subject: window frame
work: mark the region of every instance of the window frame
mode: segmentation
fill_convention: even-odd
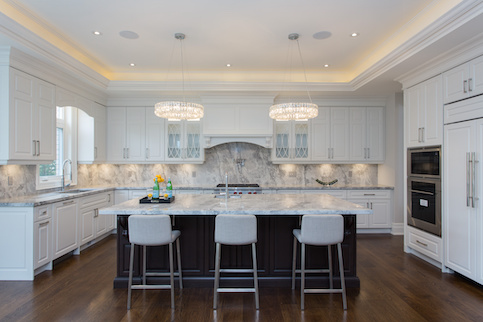
[[[65,165],[66,174],[65,185],[77,185],[77,108],[69,106],[57,107],[56,129],[63,128],[63,156],[59,163],[62,167],[64,160],[68,159],[72,160],[72,164]],[[62,187],[62,175],[58,175],[41,178],[40,173],[40,165],[36,165],[36,190],[42,190]],[[70,173],[72,173],[72,181],[71,178]],[[57,132],[56,134],[56,141],[57,139]]]

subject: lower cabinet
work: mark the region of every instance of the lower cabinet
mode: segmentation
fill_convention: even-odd
[[[44,205],[46,206],[34,207],[34,236],[33,241],[34,269],[36,269],[51,262],[53,257],[52,250],[52,209],[51,205]]]
[[[79,218],[80,238],[79,245],[81,246],[108,232],[114,228],[114,215],[99,215],[99,209],[113,204],[112,192],[107,193],[102,193],[91,196],[84,197],[79,200]]]
[[[357,215],[357,229],[361,228],[384,229],[391,228],[392,224],[392,200],[391,191],[385,190],[352,190],[348,192],[347,200],[373,210],[373,215]]]
[[[53,231],[53,253],[55,259],[74,250],[79,247],[77,209],[78,204],[76,199],[66,201],[53,204],[52,208],[54,228]]]

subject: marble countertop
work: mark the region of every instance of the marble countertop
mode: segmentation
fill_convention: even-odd
[[[104,186],[100,187],[96,186],[97,187],[90,187],[72,188],[72,190],[83,189],[88,189],[88,191],[70,194],[67,189],[67,193],[53,192],[34,195],[21,196],[7,199],[0,199],[0,207],[6,207],[10,206],[17,207],[31,207],[54,203],[91,195],[101,192],[117,190],[145,190],[148,188],[144,186],[108,187]],[[370,186],[338,185],[324,186],[318,184],[311,186],[286,186],[282,187],[278,186],[262,186],[261,190],[277,190],[281,191],[286,190],[318,190],[322,191],[327,190],[393,190],[393,187],[380,185]],[[179,186],[174,188],[177,190],[213,190],[216,188],[212,186]]]
[[[140,204],[138,199],[130,200],[117,205],[98,210],[100,214],[133,215],[131,214],[152,215],[157,214],[180,215],[203,215],[236,214],[277,215],[331,214],[335,213],[342,214],[372,214],[372,210],[350,202],[325,194],[316,195],[304,194],[270,194],[244,195],[239,198],[230,198],[226,203],[224,198],[215,198],[214,195],[201,195],[184,194],[176,196],[174,203],[146,204]]]

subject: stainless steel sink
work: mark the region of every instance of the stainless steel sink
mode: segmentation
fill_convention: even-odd
[[[76,194],[91,191],[97,190],[95,189],[90,188],[86,188],[84,189],[73,189],[69,190],[59,191],[59,193],[66,194]]]

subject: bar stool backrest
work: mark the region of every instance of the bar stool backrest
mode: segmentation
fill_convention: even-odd
[[[344,223],[342,215],[305,215],[302,217],[301,232],[301,242],[305,244],[314,245],[331,245],[341,243],[344,237]]]
[[[227,245],[245,245],[255,243],[257,242],[257,221],[255,215],[231,215],[221,214],[216,216],[215,221],[215,243],[219,243]]]
[[[171,221],[169,215],[131,215],[128,220],[129,238],[129,242],[139,245],[152,246],[168,244],[172,242],[172,234]]]

